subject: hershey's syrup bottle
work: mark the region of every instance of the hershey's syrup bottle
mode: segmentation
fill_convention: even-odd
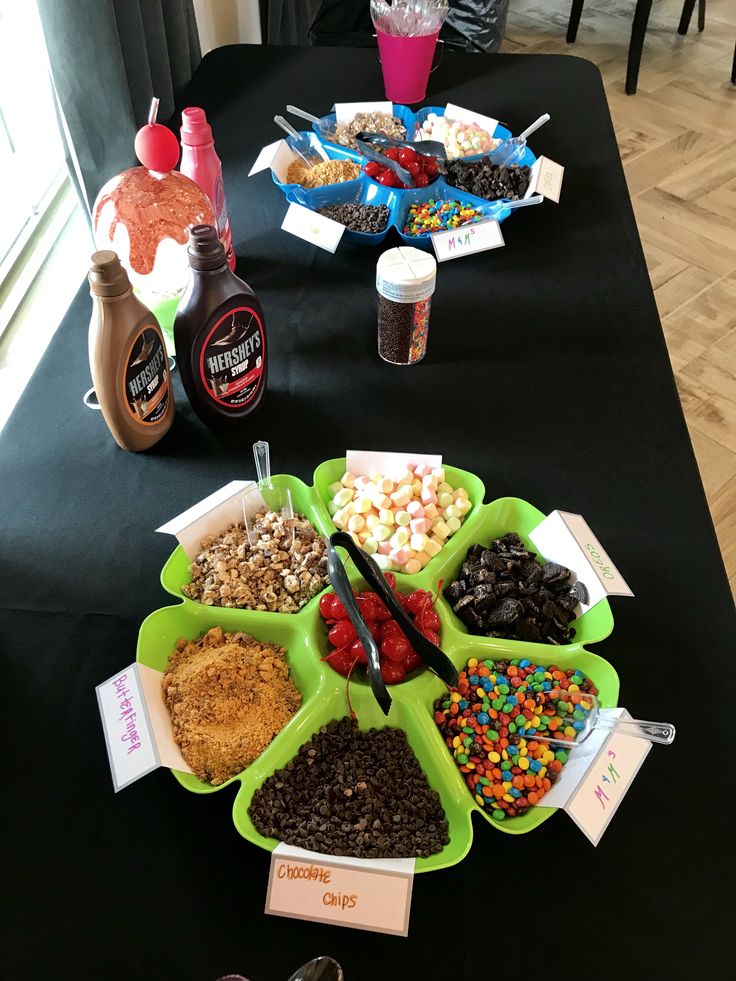
[[[121,448],[132,451],[145,450],[159,441],[169,431],[174,419],[175,407],[163,337],[157,319],[133,294],[127,274],[114,251],[104,250],[93,253],[89,279],[93,308],[89,334],[90,369],[95,390],[102,414],[116,442]]]
[[[210,225],[196,225],[191,228],[188,252],[191,270],[189,282],[178,308],[174,328],[174,336],[180,373],[187,396],[194,410],[205,423],[213,428],[235,426],[257,409],[265,393],[267,378],[267,357],[265,327],[261,306],[253,290],[229,270],[225,250],[214,227]]]

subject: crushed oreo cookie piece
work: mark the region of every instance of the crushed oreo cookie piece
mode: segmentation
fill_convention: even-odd
[[[512,165],[508,166],[492,164],[487,158],[476,161],[467,161],[457,160],[448,162],[446,172],[446,182],[462,191],[493,201],[501,199],[518,200],[523,198],[529,187],[531,172],[528,166]]]
[[[476,544],[469,548],[457,579],[449,584],[444,591],[444,597],[471,634],[506,639],[513,639],[557,645],[569,643],[576,633],[570,624],[575,618],[579,602],[588,602],[588,591],[571,570],[557,563],[541,561],[534,552],[527,549],[522,539],[514,531],[493,540],[488,546]]]

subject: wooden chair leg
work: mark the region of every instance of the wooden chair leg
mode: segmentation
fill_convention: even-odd
[[[685,0],[682,10],[680,21],[678,27],[678,32],[681,36],[687,34],[691,18],[695,4],[695,0]]]
[[[625,90],[628,95],[636,94],[639,69],[646,31],[653,0],[637,0],[633,23],[629,50]]]
[[[570,44],[575,42],[584,2],[584,0],[573,0],[568,24],[566,40]]]
[[[701,32],[703,31],[705,26],[705,22],[706,0],[698,0],[698,31]]]

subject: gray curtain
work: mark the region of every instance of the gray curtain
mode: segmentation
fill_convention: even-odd
[[[263,43],[278,45],[305,45],[309,43],[309,30],[320,5],[320,0],[260,0],[260,11]],[[359,4],[364,0],[354,0]],[[366,6],[370,0],[365,0]]]
[[[136,163],[133,147],[136,131],[146,122],[151,98],[160,98],[159,121],[166,122],[173,112],[176,99],[189,82],[201,58],[197,28],[191,0],[38,0],[62,126],[66,137],[70,171],[88,213],[102,184],[121,170]]]

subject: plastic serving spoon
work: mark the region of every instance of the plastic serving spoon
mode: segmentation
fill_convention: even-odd
[[[257,477],[257,489],[269,509],[280,512],[291,529],[293,543],[295,539],[294,518],[294,512],[291,492],[288,487],[275,487],[271,479],[270,456],[270,449],[267,441],[257,441],[253,446]],[[253,488],[243,494],[242,499],[244,522],[249,543],[254,544],[254,530],[248,515],[249,509],[246,504],[249,494],[253,492]]]
[[[335,135],[335,126],[327,123],[322,119],[310,113],[295,106],[287,105],[286,110],[292,114],[304,119],[318,126],[320,136],[328,141],[332,141]]]
[[[290,105],[286,105],[286,111],[290,113],[313,123],[321,124],[322,120],[318,117],[298,107]]]
[[[490,153],[490,160],[497,165],[508,165],[515,159],[520,157],[525,149],[527,138],[535,132],[551,118],[549,114],[545,113],[536,120],[517,137],[509,137]]]
[[[570,723],[577,731],[577,735],[572,739],[563,739],[536,732],[525,732],[525,738],[551,744],[567,746],[571,749],[583,742],[596,730],[611,731],[665,745],[669,745],[675,740],[676,730],[674,724],[633,719],[604,717],[600,717],[600,705],[596,696],[582,691],[573,692],[559,688],[537,694],[544,696],[544,705],[549,701],[557,702],[561,700],[585,712],[587,716],[582,720],[575,719],[574,715],[569,719]]]
[[[496,206],[496,210],[514,210],[525,207],[541,204],[544,199],[542,195],[533,195],[526,199],[514,200],[502,199],[492,202],[492,206]]]
[[[343,604],[366,652],[371,689],[383,712],[388,715],[392,701],[381,675],[378,648],[361,614],[339,554],[336,547],[344,547],[356,567],[370,588],[376,592],[395,620],[406,638],[421,659],[447,685],[454,687],[458,680],[458,672],[448,657],[419,631],[398,602],[375,561],[358,547],[348,533],[340,531],[331,534],[328,545],[328,575],[336,594]]]
[[[308,139],[301,134],[279,114],[274,117],[274,122],[295,140],[290,146],[293,151],[309,169],[319,163],[323,162],[323,158],[312,151]]]

